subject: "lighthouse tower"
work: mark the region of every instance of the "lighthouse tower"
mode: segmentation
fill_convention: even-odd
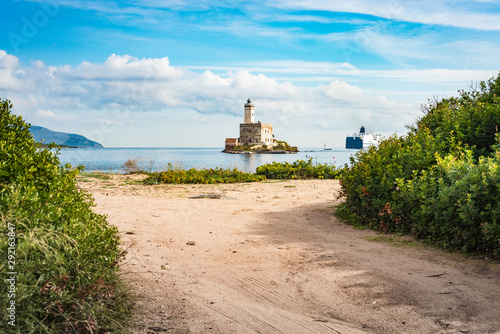
[[[248,98],[247,102],[244,106],[244,122],[245,124],[249,124],[254,123],[254,105],[251,100],[252,99]]]

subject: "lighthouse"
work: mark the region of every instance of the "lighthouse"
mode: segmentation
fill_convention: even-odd
[[[243,153],[247,154],[254,153],[294,153],[298,152],[297,147],[291,147],[286,151],[281,148],[277,151],[272,148],[282,144],[275,139],[274,140],[273,125],[271,124],[262,123],[261,121],[255,122],[254,115],[254,105],[249,97],[244,105],[244,122],[240,124],[240,133],[239,138],[226,138],[224,152],[229,153]]]
[[[244,106],[244,123],[246,124],[250,124],[254,123],[254,105],[249,97],[248,99]]]
[[[262,146],[264,145],[269,148],[274,146],[273,129],[273,125],[259,122],[255,122],[254,117],[254,105],[249,97],[244,106],[244,123],[240,123],[240,136],[238,141],[240,145]]]

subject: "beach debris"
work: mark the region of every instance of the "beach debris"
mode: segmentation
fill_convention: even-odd
[[[232,200],[236,200],[236,198],[231,197],[220,194],[212,193],[206,193],[195,196],[189,197],[189,199],[199,199],[204,198],[215,199]]]
[[[170,269],[169,265],[161,265],[161,269],[166,270],[170,270]]]
[[[189,241],[185,244],[190,245],[195,245],[195,241]]]

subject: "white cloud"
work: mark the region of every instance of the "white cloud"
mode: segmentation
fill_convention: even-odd
[[[332,82],[326,86],[321,86],[317,89],[326,97],[333,100],[344,101],[350,103],[360,103],[359,98],[364,96],[362,90],[358,87],[350,85],[345,82],[336,80]]]
[[[69,113],[57,113],[57,114],[50,110],[39,109],[32,115],[34,116],[36,120],[53,121],[75,121],[78,117],[78,115]]]
[[[490,12],[487,7],[481,11],[475,12],[467,9],[467,5],[471,1],[433,1],[429,0],[391,1],[365,0],[337,1],[303,0],[273,0],[268,3],[282,9],[321,10],[327,11],[355,13],[371,15],[387,19],[419,23],[440,25],[485,30],[500,30],[500,14]]]
[[[226,0],[214,1],[153,0],[141,1],[135,0],[123,1],[118,4],[114,1],[105,0],[93,1],[71,0],[57,0],[58,5],[85,10],[94,11],[100,15],[104,13],[125,21],[134,20],[141,23],[148,18],[153,17],[160,19],[166,14],[164,9],[189,11],[190,10],[212,10],[216,13],[220,11],[220,18],[225,18],[223,11],[226,8],[237,8],[243,11],[248,11],[257,16],[263,16],[263,8],[270,8],[301,10],[320,10],[337,12],[356,13],[376,16],[381,18],[428,24],[433,24],[483,30],[500,30],[500,14],[496,11],[489,10],[499,2],[492,0],[467,0],[463,1],[445,0],[389,0],[385,1],[373,0],[355,0],[345,1],[333,0],[329,1],[317,0],[269,0],[260,2],[256,4],[250,1],[230,1]],[[329,22],[327,18],[308,15],[276,15],[277,20],[315,22]],[[30,0],[29,1],[40,2],[40,0]]]
[[[417,82],[456,82],[454,83],[486,80],[498,74],[498,70],[489,70],[477,69],[478,64],[472,61],[466,69],[467,62],[464,62],[464,67],[460,69],[434,68],[428,69],[404,69],[389,70],[385,69],[377,70],[367,70],[356,67],[348,63],[310,62],[306,61],[284,60],[281,61],[261,61],[236,63],[227,67],[221,66],[190,66],[185,68],[192,70],[207,69],[218,73],[247,71],[253,73],[265,73],[272,76],[278,82],[286,80],[297,84],[297,82],[310,82],[315,83],[320,82],[336,82],[340,80],[344,82],[353,81],[359,81],[368,78],[393,79],[398,81]],[[220,76],[215,75],[211,72],[206,72],[221,80]],[[402,92],[409,95],[412,92]],[[382,90],[384,89],[378,85]]]
[[[367,29],[359,32],[353,38],[354,41],[360,43],[364,48],[372,53],[382,56],[394,64],[409,64],[407,66],[413,66],[420,61],[425,61],[426,63],[443,64],[452,68],[459,66],[464,68],[469,60],[473,63],[471,69],[496,68],[500,67],[500,61],[497,56],[500,52],[500,46],[495,41],[481,40],[476,36],[451,39],[444,33],[438,33],[426,34],[425,31],[419,35],[391,34],[387,31]],[[353,45],[353,55],[357,52],[356,45]]]
[[[36,116],[47,118],[54,118],[57,116],[52,111],[48,110],[45,110],[41,109],[36,112],[35,113]]]
[[[17,72],[19,68],[19,59],[12,55],[7,54],[4,50],[0,50],[0,90],[7,90],[16,91],[22,88],[22,83],[16,76]]]
[[[497,75],[499,71],[493,70],[469,70],[465,69],[461,70],[437,69],[420,69],[418,70],[391,70],[369,71],[361,71],[360,74],[366,77],[388,78],[416,82],[468,82],[475,81],[473,82],[483,81]]]
[[[203,69],[219,71],[239,71],[246,70],[250,72],[267,73],[294,74],[305,74],[309,75],[314,74],[340,75],[351,74],[358,69],[350,63],[315,62],[311,61],[285,60],[280,60],[278,61],[259,61],[235,63],[231,66],[189,66],[188,69]]]
[[[214,119],[225,120],[236,127],[241,117],[243,104],[249,96],[256,102],[256,118],[263,122],[275,124],[276,129],[284,133],[294,130],[294,136],[314,137],[316,131],[327,131],[343,134],[347,128],[352,133],[362,124],[383,132],[403,131],[405,125],[411,123],[416,110],[407,103],[398,103],[383,93],[367,93],[367,88],[355,83],[362,83],[368,79],[375,82],[380,78],[391,78],[397,82],[439,81],[476,80],[491,73],[475,71],[427,70],[383,71],[363,70],[346,63],[304,62],[295,61],[247,63],[247,68],[217,69],[218,74],[209,70],[199,73],[169,65],[168,58],[139,59],[128,56],[112,55],[102,64],[92,64],[85,62],[75,67],[65,65],[54,67],[37,60],[26,66],[20,65],[17,58],[0,50],[2,69],[8,69],[10,76],[0,76],[0,94],[14,101],[16,113],[31,116],[34,121],[54,121],[80,125],[93,123],[96,127],[106,124],[118,128],[158,122],[155,118],[134,123],[134,119],[156,113],[165,119],[185,127],[185,135],[198,136],[189,132],[190,124],[214,124]],[[302,87],[291,81],[282,81],[271,76],[275,72],[298,76],[312,74],[322,74],[327,80]],[[11,82],[17,82],[19,87],[28,87],[23,90],[16,88]],[[146,136],[149,130],[136,128]]]
[[[90,80],[133,80],[150,79],[175,80],[182,76],[182,71],[171,67],[169,63],[168,57],[153,59],[140,59],[132,57],[128,55],[120,56],[113,54],[102,64],[94,64],[87,62],[83,62],[75,68],[69,66],[65,66],[59,69],[62,75],[77,79]]]

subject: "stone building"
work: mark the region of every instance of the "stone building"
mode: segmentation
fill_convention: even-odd
[[[249,97],[244,106],[244,123],[240,123],[240,128],[239,145],[265,145],[269,148],[274,145],[273,126],[272,124],[267,124],[259,122],[255,123],[254,118],[254,105]]]
[[[232,150],[239,144],[238,142],[238,138],[226,138],[225,143],[225,149],[228,150]]]
[[[250,99],[250,97],[244,105],[244,123],[240,123],[240,129],[239,138],[226,138],[225,147],[226,150],[232,150],[236,146],[245,146],[247,145],[261,147],[265,146],[268,148],[274,147],[276,141],[273,134],[273,125],[259,122],[255,123],[254,119],[254,105]]]

